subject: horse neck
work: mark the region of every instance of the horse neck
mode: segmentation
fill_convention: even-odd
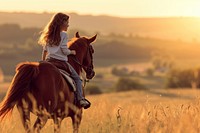
[[[80,64],[82,64],[83,60],[83,56],[81,55],[82,54],[77,52],[76,59],[77,57],[77,60],[81,63],[79,64],[72,59],[73,58],[75,58],[71,56],[69,59],[69,62],[71,65],[80,76],[81,71],[81,67]],[[78,51],[77,49],[76,51]]]
[[[80,76],[81,69],[80,65],[79,65],[73,61],[69,60],[69,62],[73,68],[74,68],[78,75],[79,74]]]
[[[75,58],[73,56],[69,56],[69,62],[78,74],[80,75],[82,68],[83,67],[79,65],[83,63],[83,62],[85,50],[85,48],[78,46],[80,42],[76,42],[78,43],[73,43],[70,47],[70,48],[75,50],[76,51],[76,55],[75,55],[77,60],[81,63],[79,64],[72,59],[73,58]]]

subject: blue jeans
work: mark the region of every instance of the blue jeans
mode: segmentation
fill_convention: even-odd
[[[78,101],[84,99],[83,95],[82,86],[82,82],[79,76],[73,67],[68,63],[67,63],[71,72],[71,75],[70,76],[72,77],[76,84],[77,92],[77,99]]]

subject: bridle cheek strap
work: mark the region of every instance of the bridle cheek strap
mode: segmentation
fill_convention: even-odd
[[[82,69],[80,75],[83,85],[82,85],[84,89],[85,87],[87,82],[89,82],[89,81],[86,77],[85,71],[83,70]]]

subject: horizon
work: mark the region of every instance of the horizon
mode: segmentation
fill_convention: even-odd
[[[48,13],[63,12],[76,13],[82,15],[104,16],[108,16],[126,18],[157,18],[168,17],[166,18],[175,17],[200,17],[200,11],[199,7],[200,5],[200,1],[196,0],[179,0],[175,1],[171,0],[163,0],[161,4],[159,0],[154,0],[150,1],[146,0],[140,1],[132,0],[134,1],[126,0],[120,0],[116,1],[112,0],[108,1],[104,0],[96,0],[98,1],[87,0],[83,1],[79,0],[59,0],[55,2],[54,0],[45,0],[41,2],[42,1],[36,0],[28,0],[30,1],[22,0],[8,0],[4,1],[0,1],[0,5],[5,5],[1,7],[1,11],[10,12],[28,12],[37,13],[50,12]]]
[[[84,16],[74,12],[68,14],[72,17],[71,22],[72,20],[71,28],[79,28],[83,30],[87,30],[89,28],[91,33],[92,32],[96,32],[96,31],[100,32],[105,35],[114,32],[117,34],[122,33],[124,33],[125,36],[130,34],[145,37],[164,40],[171,40],[175,41],[180,40],[184,42],[199,42],[199,38],[200,32],[199,34],[200,26],[200,17],[154,17],[150,18],[150,17],[146,18],[142,17],[132,18],[122,18],[115,16],[116,17],[106,15],[102,16],[94,16],[90,15]],[[21,11],[14,12],[11,11],[7,12],[3,11],[1,12],[0,10],[1,18],[0,24],[13,23],[19,24],[21,28],[30,27],[38,27],[40,28],[45,25],[45,24],[51,16],[53,12],[44,12],[40,13],[36,12],[19,12]],[[78,20],[86,18],[91,19],[87,22],[84,21],[84,22],[80,24],[78,23],[77,18],[79,18]],[[116,29],[112,26],[108,27],[107,25],[112,25],[114,23],[118,24],[118,28]],[[108,23],[105,25],[101,25],[95,24],[99,21],[100,21],[101,19],[102,23]],[[35,21],[29,20],[28,18],[31,17],[36,17]],[[92,27],[90,27],[86,26],[86,23],[91,23]],[[37,21],[37,19],[41,19],[43,21]],[[42,17],[43,14],[46,17]],[[114,28],[115,30],[113,31],[113,28]],[[129,24],[126,23],[129,22]],[[124,24],[125,26],[122,25]]]
[[[75,14],[76,14],[80,16],[88,16],[101,17],[99,16],[110,17],[118,18],[127,19],[149,19],[147,18],[151,19],[158,18],[162,19],[163,17],[163,19],[167,18],[171,19],[169,18],[200,18],[200,16],[141,16],[129,17],[125,17],[117,16],[106,14],[95,14],[97,15],[91,14],[83,14],[76,12],[65,12],[65,11],[62,13]],[[30,14],[28,13],[33,14],[53,14],[58,12],[51,12],[45,11],[41,12],[25,11],[6,11],[0,10],[0,13],[22,13],[26,14],[24,13]]]

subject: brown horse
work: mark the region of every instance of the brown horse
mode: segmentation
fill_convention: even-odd
[[[11,113],[15,105],[16,105],[20,113],[21,119],[26,132],[34,131],[39,132],[43,126],[44,126],[48,119],[54,119],[54,131],[59,132],[61,121],[66,117],[71,117],[73,125],[73,131],[77,133],[81,121],[82,115],[82,108],[76,104],[75,100],[75,95],[71,87],[65,80],[62,76],[57,68],[49,62],[44,61],[39,63],[38,62],[20,63],[16,69],[16,73],[13,79],[5,98],[2,102],[0,108],[0,115],[1,121],[9,113]],[[69,62],[75,69],[78,74],[81,74],[82,68],[86,71],[86,76],[88,79],[92,79],[94,75],[93,64],[93,55],[94,51],[91,44],[96,39],[96,35],[90,38],[84,37],[80,37],[77,31],[75,38],[71,40],[68,44],[70,49],[76,50],[76,56],[69,56]],[[31,112],[38,116],[32,130],[30,126],[30,112]]]

